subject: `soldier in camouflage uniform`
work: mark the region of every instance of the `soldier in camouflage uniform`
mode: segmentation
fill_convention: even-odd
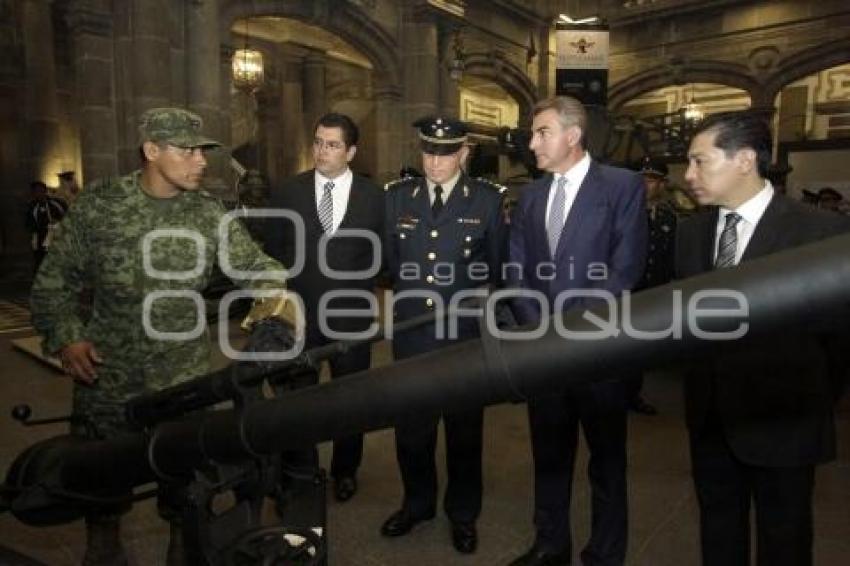
[[[96,182],[82,191],[74,206],[58,228],[52,246],[33,284],[31,300],[34,326],[43,337],[44,352],[58,355],[66,372],[74,379],[73,414],[89,418],[93,427],[72,426],[73,432],[109,437],[126,430],[123,403],[131,397],[163,388],[207,372],[210,347],[200,292],[207,284],[218,253],[233,269],[245,272],[277,271],[273,279],[235,279],[239,285],[255,288],[283,289],[283,267],[261,251],[238,220],[219,228],[225,210],[216,198],[199,189],[206,162],[203,151],[221,144],[202,135],[200,116],[175,108],[158,108],[143,113],[139,128],[144,161],[141,169],[125,176]],[[87,517],[88,545],[84,564],[123,564],[127,562],[118,535],[120,509],[113,514]],[[82,289],[90,289],[93,301],[90,318],[81,317],[79,299]],[[182,557],[169,549],[169,563],[180,563]]]

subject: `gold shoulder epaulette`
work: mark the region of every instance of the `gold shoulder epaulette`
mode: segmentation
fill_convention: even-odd
[[[500,194],[505,192],[509,189],[507,187],[494,182],[486,178],[482,177],[477,177],[476,180],[488,186],[493,189],[498,191]]]
[[[391,189],[396,188],[401,185],[406,181],[410,180],[410,177],[405,177],[397,179],[387,182],[384,186],[384,191],[388,191]]]

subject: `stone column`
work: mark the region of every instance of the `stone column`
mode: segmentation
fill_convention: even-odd
[[[113,41],[113,24],[108,0],[80,0],[74,4],[68,16],[74,49],[74,65],[77,84],[76,88],[80,129],[82,170],[78,178],[89,182],[93,180],[118,174],[116,115],[113,85],[114,60]]]
[[[303,60],[303,106],[305,131],[312,135],[312,130],[316,120],[328,111],[326,96],[326,54],[316,51],[310,51]]]
[[[283,155],[287,146],[286,140],[282,136],[281,89],[277,80],[273,82],[268,81],[262,90],[256,94],[257,108],[257,133],[254,142],[258,156],[258,168],[268,179],[271,186],[279,185],[284,175]]]
[[[454,26],[442,24],[439,31],[439,57],[437,65],[438,69],[440,98],[439,113],[456,118],[460,116],[459,81],[451,78],[449,65],[456,56],[455,49],[455,30]]]
[[[132,85],[134,96],[134,111],[136,118],[149,108],[172,105],[171,96],[171,51],[169,35],[169,27],[167,18],[173,7],[173,0],[135,0],[131,9],[132,65]]]
[[[55,64],[53,50],[54,46],[50,3],[40,0],[24,0],[21,6],[21,14],[24,42],[26,78],[25,84],[25,116],[27,127],[26,138],[29,142],[21,153],[24,161],[23,172],[30,180],[39,179],[49,184],[54,182],[61,166],[61,153],[58,104],[56,88]]]
[[[310,155],[310,145],[312,122],[307,127],[306,122],[302,117],[308,114],[305,107],[301,78],[302,65],[300,60],[280,52],[279,57],[281,72],[281,79],[279,104],[280,124],[280,135],[283,142],[281,149],[281,173],[285,176],[293,175],[312,166]]]
[[[540,26],[538,33],[538,43],[540,52],[538,59],[538,99],[543,99],[554,95],[556,85],[555,76],[557,59],[557,55],[555,51],[555,29],[551,26]]]
[[[400,110],[400,88],[396,86],[384,86],[375,89],[376,113],[376,162],[375,181],[382,183],[397,178],[402,165],[411,165],[421,168],[418,160],[414,162],[402,162],[402,147],[405,136],[412,136],[413,132],[402,119],[404,114]]]
[[[439,66],[438,33],[435,14],[426,6],[415,6],[407,11],[402,25],[401,42],[401,65],[404,70],[404,101],[402,105],[404,119],[401,129],[404,142],[400,156],[402,164],[420,167],[419,144],[410,123],[423,116],[436,113],[439,103]]]
[[[222,141],[222,112],[220,84],[219,7],[216,1],[204,2],[191,2],[187,5],[186,24],[186,51],[187,103],[190,110],[201,116],[204,122],[204,132],[215,140]],[[224,198],[235,198],[225,182],[229,148],[223,146],[222,150],[208,153],[208,168],[205,175],[204,187]]]
[[[218,78],[218,93],[220,104],[219,138],[216,138],[223,144],[228,152],[232,151],[233,146],[231,112],[232,100],[231,88],[232,82],[232,60],[234,49],[232,45],[225,43],[218,43],[218,58],[219,69]],[[228,163],[224,168],[224,179],[231,186],[235,186],[236,178],[229,165],[229,158],[225,159]]]

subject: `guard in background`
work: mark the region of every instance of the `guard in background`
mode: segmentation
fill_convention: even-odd
[[[648,158],[643,162],[640,172],[643,176],[646,187],[646,197],[649,231],[649,248],[646,269],[638,290],[662,285],[671,281],[673,277],[673,260],[675,236],[678,219],[676,205],[667,189],[668,169],[666,164]]]
[[[26,216],[26,225],[31,235],[31,247],[33,251],[34,263],[33,273],[38,270],[48,250],[54,228],[64,216],[68,208],[67,202],[60,198],[49,195],[47,185],[40,181],[33,181],[30,185],[30,200]]]
[[[673,256],[677,218],[676,205],[667,187],[669,169],[664,163],[647,157],[642,163],[639,171],[643,177],[646,189],[646,203],[649,234],[649,245],[645,270],[641,281],[635,291],[665,284],[673,279]],[[644,378],[642,374],[635,381],[634,392],[629,405],[630,410],[637,413],[650,416],[657,414],[657,409],[645,400],[641,393]]]
[[[419,128],[424,176],[402,179],[387,184],[387,211],[385,251],[395,294],[406,291],[416,295],[393,302],[394,321],[399,322],[447,307],[455,293],[500,281],[502,261],[506,251],[506,229],[502,213],[502,188],[484,180],[469,179],[461,168],[468,155],[466,126],[458,120],[437,117],[421,119],[413,125]],[[452,524],[452,542],[457,551],[466,554],[474,552],[477,546],[476,521],[480,512],[482,495],[482,435],[483,409],[460,413],[426,414],[413,415],[396,425],[397,457],[404,486],[404,500],[401,508],[387,519],[380,530],[385,537],[404,536],[419,522],[433,518],[436,512],[437,482],[435,451],[440,415],[444,420],[448,484],[444,498],[444,509]],[[456,338],[437,338],[434,324],[394,335],[393,342],[394,357],[398,360],[434,350],[479,335],[477,319],[461,318]]]

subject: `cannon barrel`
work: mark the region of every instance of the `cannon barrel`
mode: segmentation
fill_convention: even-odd
[[[550,394],[561,388],[595,379],[604,379],[696,354],[717,346],[718,342],[704,339],[705,333],[733,333],[746,323],[748,336],[764,335],[786,328],[805,327],[815,331],[846,326],[850,292],[850,235],[844,235],[751,261],[732,269],[717,270],[639,293],[616,303],[617,332],[589,340],[567,339],[558,328],[590,333],[599,327],[577,310],[553,316],[542,336],[533,340],[502,340],[486,336],[318,386],[298,390],[283,398],[262,402],[241,413],[233,411],[213,411],[197,421],[163,423],[154,434],[149,452],[160,473],[181,475],[207,460],[227,462],[328,440],[340,435],[379,429],[390,426],[411,412],[453,411]],[[679,336],[648,340],[624,329],[626,317],[632,328],[655,332],[669,327],[677,310],[682,316]],[[708,290],[734,290],[738,294],[712,293]],[[743,316],[738,306],[747,305]],[[611,313],[601,308],[603,318]]]
[[[734,332],[746,323],[748,336],[764,335],[787,328],[805,328],[817,331],[847,327],[850,302],[850,235],[845,235],[745,263],[737,268],[715,271],[629,296],[591,312],[597,317],[614,321],[605,334],[592,339],[576,339],[575,334],[598,332],[602,325],[577,309],[545,319],[539,336],[530,341],[488,335],[332,382],[291,392],[285,397],[257,402],[238,409],[207,411],[182,420],[159,423],[150,433],[79,444],[62,444],[63,458],[52,453],[46,468],[62,487],[99,493],[119,491],[158,479],[189,478],[193,471],[213,463],[236,463],[358,432],[365,432],[391,426],[412,412],[435,414],[553,394],[565,387],[592,380],[601,380],[708,351],[719,343],[705,339],[704,333]],[[38,478],[23,478],[19,474],[7,481],[6,490],[36,484]],[[649,340],[630,329],[660,332],[672,327],[674,334]],[[738,296],[714,291],[734,288]],[[174,390],[185,396],[187,383]],[[563,329],[571,329],[573,338],[565,338]],[[15,498],[3,504],[15,509]],[[210,384],[203,376],[197,383]]]

